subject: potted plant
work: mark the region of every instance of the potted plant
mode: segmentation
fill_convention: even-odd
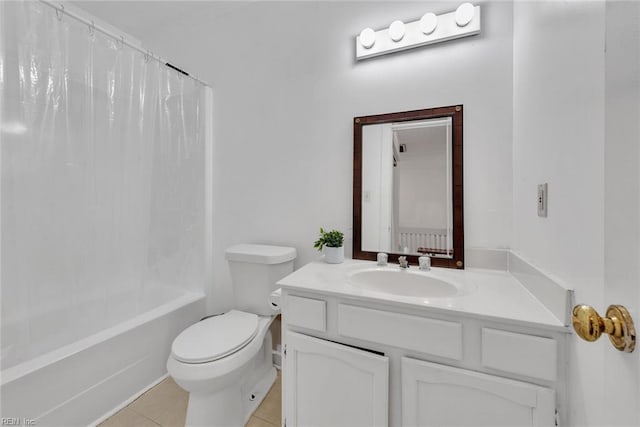
[[[344,234],[340,231],[336,230],[326,231],[322,228],[320,228],[320,235],[314,244],[314,248],[318,249],[319,252],[324,250],[325,262],[332,264],[338,264],[344,262],[344,248],[343,244],[344,238]]]

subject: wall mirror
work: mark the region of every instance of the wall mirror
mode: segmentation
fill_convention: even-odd
[[[463,107],[453,106],[359,117],[354,118],[353,241],[353,258],[375,260],[378,252],[388,253],[390,262],[397,262],[398,256],[405,256],[414,267],[420,254],[432,256],[432,265],[441,267],[464,268],[463,173]]]

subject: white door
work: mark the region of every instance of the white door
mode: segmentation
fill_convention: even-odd
[[[550,427],[555,425],[555,392],[550,389],[527,383],[448,366],[403,357],[401,366],[402,376],[402,423],[404,427],[489,426],[494,427],[539,426]]]
[[[393,207],[393,144],[391,128],[390,124],[369,125],[362,128],[363,147],[362,164],[363,168],[362,175],[363,198],[362,205],[362,228],[368,232],[362,234],[362,249],[366,251],[381,252],[392,252],[391,241],[392,211]]]
[[[287,331],[286,337],[285,408],[285,421],[287,427],[305,427],[309,426],[328,427],[388,426],[388,358],[374,353],[319,339]]]
[[[636,332],[640,326],[640,121],[640,2],[606,1],[605,99],[604,214],[604,304],[596,308],[601,316],[605,314],[607,306],[611,304],[622,304],[628,309],[635,322]],[[602,351],[601,367],[583,367],[576,382],[580,383],[582,378],[594,375],[594,370],[601,370],[603,374],[603,389],[593,391],[592,399],[586,404],[594,408],[600,407],[603,415],[596,424],[610,426],[640,426],[640,345],[631,354],[618,351],[611,346],[607,337],[603,336],[598,344],[579,343],[578,351]],[[589,305],[598,302],[583,301]]]

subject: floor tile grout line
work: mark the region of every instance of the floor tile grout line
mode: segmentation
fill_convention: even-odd
[[[253,415],[249,418],[251,419],[251,417],[254,417],[264,422],[270,426],[277,427],[278,427],[278,425],[273,423],[270,421],[255,415]]]
[[[123,409],[128,409],[141,416],[152,422],[154,424],[160,427],[164,427],[163,425],[146,415],[140,412],[129,406],[128,406]]]
[[[276,426],[278,424],[274,424],[271,420],[268,420],[254,413],[254,414],[251,416],[257,418],[263,421],[268,423],[268,424]]]

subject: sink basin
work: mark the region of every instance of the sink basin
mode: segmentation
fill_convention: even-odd
[[[460,293],[459,287],[452,283],[431,276],[429,272],[419,272],[390,269],[369,269],[352,273],[349,277],[349,281],[353,286],[372,291],[402,296],[426,298],[441,297],[449,297],[454,296]]]

